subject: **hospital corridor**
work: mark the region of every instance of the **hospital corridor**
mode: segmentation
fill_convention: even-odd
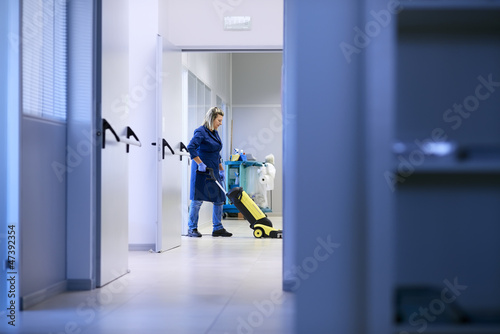
[[[500,334],[500,0],[0,0],[0,309],[0,334]]]

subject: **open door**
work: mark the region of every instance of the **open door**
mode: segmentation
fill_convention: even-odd
[[[157,105],[157,118],[158,148],[162,148],[158,152],[158,180],[157,184],[158,198],[158,224],[157,229],[156,252],[162,252],[180,246],[181,242],[182,202],[181,192],[183,167],[189,158],[183,155],[181,142],[182,136],[182,52],[168,43],[163,43],[162,37],[158,35],[157,50],[157,80],[158,84]]]
[[[155,252],[159,252],[163,251],[164,237],[164,232],[167,228],[162,221],[162,163],[165,157],[166,141],[164,143],[162,136],[162,79],[161,75],[162,71],[162,63],[163,57],[162,53],[163,45],[162,38],[159,34],[157,37],[156,52],[156,108],[155,112],[156,124],[156,143],[157,151],[155,168],[156,170],[156,200],[157,204],[156,208],[157,214],[157,221]]]
[[[103,141],[101,155],[101,218],[97,228],[97,253],[96,284],[98,288],[103,286],[128,272],[128,209],[128,182],[123,182],[128,179],[128,159],[126,142],[128,126],[128,108],[126,103],[120,104],[119,98],[129,90],[128,53],[128,22],[129,8],[126,2],[119,0],[103,0],[102,5],[102,74],[101,78],[102,96],[101,108],[103,125],[102,130]]]

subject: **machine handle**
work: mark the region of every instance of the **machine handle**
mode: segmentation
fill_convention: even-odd
[[[214,181],[224,193],[225,194],[227,194],[226,190],[224,188],[218,181],[215,177],[213,169],[209,167],[206,168],[206,173],[208,173],[210,177],[211,178],[206,178],[209,180],[214,180]],[[201,171],[200,173],[202,173]],[[204,172],[203,174],[205,174]]]

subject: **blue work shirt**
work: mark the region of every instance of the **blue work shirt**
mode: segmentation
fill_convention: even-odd
[[[222,186],[222,183],[219,174],[219,163],[221,163],[221,157],[220,152],[222,149],[222,142],[217,131],[210,131],[206,126],[200,126],[194,131],[194,135],[187,147],[189,151],[191,158],[199,157],[206,166],[213,169],[215,177]],[[190,200],[198,200],[207,201],[215,203],[221,203],[225,202],[225,194],[210,177],[208,173],[202,173],[197,171],[198,165],[194,160],[191,167]]]

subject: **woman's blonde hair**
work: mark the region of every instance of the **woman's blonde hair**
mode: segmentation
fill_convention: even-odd
[[[212,107],[207,111],[203,124],[206,127],[211,131],[215,130],[213,125],[215,120],[219,115],[224,116],[224,112],[219,108],[217,107]]]

